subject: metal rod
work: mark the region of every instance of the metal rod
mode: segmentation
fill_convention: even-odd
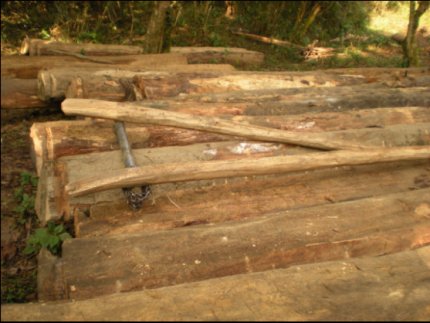
[[[123,160],[124,164],[127,168],[131,168],[136,167],[136,165],[129,142],[127,136],[124,123],[120,121],[115,121],[114,125],[115,127],[115,131],[122,153]],[[150,188],[147,184],[136,189],[134,188],[123,188],[123,191],[127,199],[127,202],[130,207],[135,210],[141,208],[143,201],[149,196],[150,192]]]

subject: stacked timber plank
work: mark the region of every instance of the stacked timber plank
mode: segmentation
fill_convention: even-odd
[[[429,261],[430,227],[430,74],[428,69],[351,69],[300,73],[296,72],[172,71],[168,70],[123,72],[55,69],[41,71],[38,76],[40,97],[62,100],[62,112],[86,118],[34,124],[31,130],[34,162],[39,176],[36,210],[42,223],[62,218],[73,220],[75,238],[64,242],[61,258],[42,252],[39,256],[38,293],[40,304],[2,306],[2,319],[73,319],[158,320],[218,319],[225,320],[289,319],[318,320],[346,318],[355,320],[378,319],[424,319],[428,314],[430,266]],[[125,169],[113,127],[116,120],[124,122],[138,168]],[[122,188],[150,184],[151,194],[138,211],[128,208]]]
[[[89,44],[70,44],[53,41],[26,38],[22,43],[20,56],[3,56],[1,62],[1,103],[2,119],[10,119],[16,116],[24,116],[35,111],[59,111],[59,106],[54,101],[62,98],[55,97],[49,98],[38,93],[38,75],[39,71],[51,68],[62,68],[66,66],[74,71],[75,76],[79,76],[78,69],[86,75],[90,72],[108,76],[112,73],[118,74],[127,72],[133,73],[149,71],[155,68],[159,71],[193,72],[200,71],[208,72],[233,71],[234,67],[228,64],[210,64],[216,62],[234,62],[240,65],[252,64],[256,66],[263,62],[263,54],[238,48],[211,50],[207,48],[178,48],[170,53],[160,54],[143,54],[140,46]],[[192,62],[193,66],[189,66],[188,62]],[[109,70],[105,73],[101,72]]]

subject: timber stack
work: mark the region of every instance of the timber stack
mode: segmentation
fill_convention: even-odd
[[[245,72],[226,67],[209,70],[171,65],[139,69],[114,64],[107,66],[62,68],[57,66],[37,71],[37,96],[41,102],[57,101],[66,115],[77,116],[76,120],[67,120],[36,123],[31,127],[32,155],[39,178],[35,209],[42,224],[62,219],[73,222],[74,238],[63,242],[61,257],[56,257],[42,249],[38,259],[38,303],[2,305],[2,320],[335,320],[424,320],[429,317],[430,279],[430,70],[426,68],[400,69],[338,69],[309,72]],[[114,126],[119,122],[124,123],[136,167],[126,168]],[[150,192],[139,209],[130,209],[123,189],[150,186]],[[40,43],[33,52],[43,55],[46,46]]]

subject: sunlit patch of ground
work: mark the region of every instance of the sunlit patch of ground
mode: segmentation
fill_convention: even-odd
[[[369,28],[376,31],[386,32],[391,34],[402,33],[406,33],[409,17],[409,1],[400,1],[400,4],[397,9],[389,10],[382,10],[379,12],[374,12],[371,17]],[[430,30],[430,11],[428,11],[421,16],[420,21],[419,28],[425,27],[428,30]],[[382,8],[382,3],[386,4],[388,1],[381,1],[380,5]]]

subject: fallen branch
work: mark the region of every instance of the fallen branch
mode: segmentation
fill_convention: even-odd
[[[245,138],[254,140],[285,143],[327,150],[338,149],[360,149],[366,147],[366,145],[361,145],[353,144],[343,140],[329,139],[323,134],[311,133],[300,133],[258,126],[235,122],[213,117],[196,116],[184,113],[166,111],[150,108],[145,108],[138,105],[124,102],[113,102],[100,100],[72,99],[67,99],[61,103],[63,112],[69,115],[79,115],[91,117],[118,120],[127,122],[159,125],[198,130],[236,136],[241,136]]]
[[[430,146],[419,147],[390,148],[356,151],[341,151],[305,154],[294,156],[288,156],[253,158],[238,160],[208,161],[201,161],[185,163],[175,163],[153,166],[148,166],[112,171],[101,176],[70,183],[65,188],[68,195],[72,197],[115,188],[130,187],[143,184],[156,184],[172,182],[188,181],[219,178],[243,176],[275,174],[287,172],[308,170],[338,166],[346,166],[410,160],[430,159]]]
[[[277,45],[287,47],[293,47],[301,49],[305,49],[305,47],[292,43],[288,41],[276,39],[275,38],[262,36],[238,31],[232,31],[233,34],[246,37],[255,40],[265,43]]]

